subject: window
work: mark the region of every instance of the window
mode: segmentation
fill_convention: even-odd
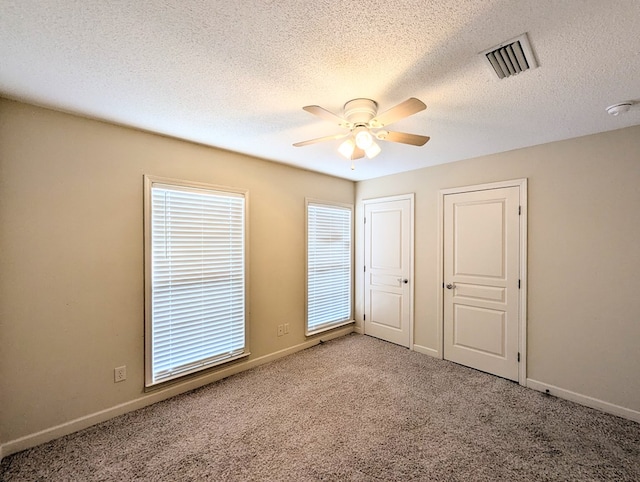
[[[306,334],[309,335],[352,322],[352,210],[352,206],[316,202],[307,200],[307,319]]]
[[[228,361],[247,355],[245,335],[245,215],[246,193],[230,191],[201,184],[154,178],[145,176],[145,296],[146,300],[145,321],[145,383],[148,387]]]

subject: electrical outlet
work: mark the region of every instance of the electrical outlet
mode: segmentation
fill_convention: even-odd
[[[283,336],[284,332],[284,329],[282,324],[279,324],[277,328],[277,335],[278,337]]]
[[[289,332],[289,323],[285,323],[284,326],[284,334],[288,334]]]
[[[114,381],[115,383],[120,382],[126,380],[126,366],[122,366],[114,369]]]

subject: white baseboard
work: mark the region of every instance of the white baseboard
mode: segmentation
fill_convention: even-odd
[[[360,334],[364,334],[364,331],[361,326],[355,324],[353,332]]]
[[[439,351],[435,349],[415,344],[414,344],[412,349],[417,352],[437,358],[442,358],[442,357]]]
[[[640,411],[627,408],[588,396],[577,393],[535,380],[527,378],[527,387],[544,393],[548,390],[550,395],[567,400],[617,416],[640,423]]]
[[[326,341],[343,336],[354,332],[354,326],[347,326],[343,328],[316,336],[300,344],[260,357],[232,365],[227,368],[156,391],[148,393],[139,398],[64,423],[59,425],[0,444],[0,461],[4,457],[78,431],[110,419],[161,401],[227,377],[311,347],[318,344],[320,340]]]

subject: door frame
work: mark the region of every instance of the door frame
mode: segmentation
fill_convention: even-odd
[[[409,350],[414,350],[414,310],[415,288],[415,280],[414,276],[415,268],[415,254],[414,250],[415,224],[415,193],[406,193],[406,194],[366,199],[362,200],[362,219],[364,223],[366,205],[404,200],[410,200],[409,258],[410,258],[409,264],[410,270],[409,277],[410,283],[409,290],[409,329],[410,333],[409,346]],[[362,253],[363,267],[366,262],[366,227],[363,223],[363,249]],[[363,304],[365,299],[366,279],[366,274],[362,271],[363,291]],[[362,333],[366,335],[366,321],[363,320]]]
[[[526,386],[527,362],[527,226],[528,222],[527,195],[527,178],[443,189],[439,190],[438,199],[438,294],[437,299],[438,327],[437,332],[439,351],[439,358],[444,359],[444,222],[444,197],[448,195],[512,187],[519,187],[519,203],[521,210],[519,232],[520,237],[519,248],[519,269],[520,277],[518,325],[519,336],[518,341],[518,349],[520,356],[518,371],[518,383],[522,386]]]

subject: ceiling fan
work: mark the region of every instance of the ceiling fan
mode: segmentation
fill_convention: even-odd
[[[422,135],[388,131],[384,129],[387,125],[426,109],[426,105],[421,101],[413,97],[378,115],[377,114],[378,105],[373,99],[359,98],[345,102],[343,118],[317,105],[305,106],[304,110],[323,119],[336,124],[340,127],[348,130],[348,132],[318,138],[296,143],[292,146],[300,147],[316,143],[349,137],[340,146],[338,150],[345,158],[353,160],[362,158],[366,155],[370,160],[382,151],[374,139],[418,146],[424,145],[430,138]]]

